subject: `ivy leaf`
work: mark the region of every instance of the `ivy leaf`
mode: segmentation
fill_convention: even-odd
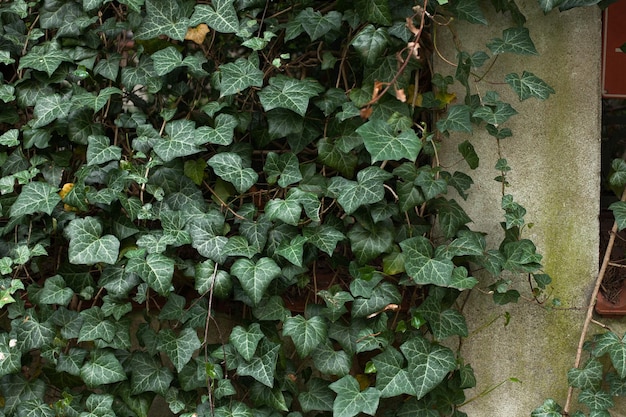
[[[416,311],[419,311],[428,322],[431,330],[436,340],[443,340],[454,335],[467,337],[468,333],[467,325],[464,316],[459,312],[453,309],[447,309],[442,306],[443,301],[442,298],[434,295],[429,295],[428,297]]]
[[[255,353],[259,343],[265,336],[261,330],[259,323],[252,323],[247,330],[241,326],[235,326],[231,332],[229,339],[229,341],[235,348],[240,355],[247,361],[251,361]]]
[[[106,319],[100,307],[95,306],[80,312],[80,316],[82,320],[82,325],[79,332],[78,338],[78,342],[91,342],[100,339],[110,343],[114,337],[116,329],[114,324],[110,321]]]
[[[518,241],[509,242],[504,245],[503,252],[506,259],[504,266],[504,269],[521,272],[533,272],[540,267],[541,255],[536,252],[536,247],[533,242],[527,239],[523,239]]]
[[[97,350],[92,352],[90,360],[85,363],[81,369],[80,373],[82,379],[89,388],[96,388],[106,384],[109,384],[126,380],[127,378],[123,368],[119,361],[112,352],[106,352]]]
[[[278,277],[281,271],[280,267],[270,258],[261,258],[256,263],[247,259],[239,259],[231,266],[231,273],[236,276],[239,280],[245,293],[251,298],[252,302],[256,305],[260,302],[271,281]]]
[[[298,266],[302,266],[303,257],[304,251],[304,244],[309,240],[302,235],[298,235],[290,240],[285,240],[280,244],[275,253],[283,257],[293,264]]]
[[[33,118],[32,128],[37,128],[45,126],[55,121],[55,120],[64,118],[68,116],[71,106],[71,102],[64,97],[58,94],[53,94],[44,96],[37,100],[33,112],[34,120]]]
[[[243,58],[239,58],[235,62],[224,64],[218,67],[221,75],[220,88],[220,97],[241,93],[248,87],[262,87],[263,83],[263,72],[247,59]],[[197,7],[203,7],[200,5]]]
[[[391,249],[394,239],[393,229],[390,222],[384,221],[367,228],[357,224],[349,231],[347,235],[351,243],[351,248],[358,262],[365,264]]]
[[[460,19],[465,20],[469,22],[474,24],[478,24],[487,25],[488,23],[481,9],[480,4],[478,0],[466,0],[461,2],[454,2],[452,5],[452,10],[456,15]]]
[[[173,160],[176,158],[192,155],[201,151],[198,145],[197,138],[195,132],[195,125],[192,121],[186,120],[174,120],[166,125],[165,130],[167,136],[157,141],[153,147],[154,152],[165,162]]]
[[[362,412],[374,416],[377,410],[381,393],[377,389],[370,387],[361,391],[359,383],[352,375],[347,375],[329,385],[329,388],[338,393],[333,404],[333,415],[336,417],[353,417]]]
[[[160,35],[165,35],[173,39],[180,41],[184,41],[187,31],[190,26],[189,19],[181,15],[181,11],[184,10],[179,4],[166,0],[146,0],[145,4],[146,10],[146,16],[141,25],[135,33],[135,39],[146,40],[156,38]]]
[[[70,302],[75,292],[70,288],[67,287],[63,277],[59,275],[55,275],[55,276],[47,278],[44,283],[44,286],[39,294],[39,301],[44,304],[59,305],[65,306]]]
[[[476,152],[474,146],[470,142],[466,140],[458,145],[458,149],[470,168],[471,169],[476,169],[479,165],[479,158]]]
[[[626,226],[626,202],[619,201],[611,204],[609,208],[613,213],[615,220],[617,223],[619,231],[623,230]]]
[[[421,141],[412,129],[407,130],[397,135],[389,124],[382,120],[374,118],[355,130],[363,139],[364,144],[372,159],[372,163],[379,161],[390,160],[400,160],[404,158],[414,162],[422,147]]]
[[[196,135],[199,136],[199,144],[208,143],[227,146],[231,144],[233,139],[233,132],[238,123],[236,118],[234,116],[227,114],[219,114],[215,119],[215,129],[208,126],[201,126],[196,131]]]
[[[297,353],[303,358],[307,356],[320,344],[327,338],[327,326],[325,320],[319,316],[314,316],[307,320],[299,314],[298,316],[288,318],[284,321],[283,334],[291,337],[294,343]]]
[[[336,196],[339,203],[344,209],[347,214],[351,214],[360,206],[376,203],[384,198],[384,190],[383,181],[390,178],[392,175],[375,166],[370,166],[358,172],[356,182],[337,176],[331,178],[328,189]]]
[[[438,220],[439,225],[446,238],[452,238],[460,228],[472,221],[469,217],[458,203],[454,199],[448,200],[441,197],[431,201],[432,206],[439,212]]]
[[[77,218],[71,221],[65,230],[66,235],[70,238],[69,249],[69,259],[72,264],[86,264],[90,265],[102,262],[103,263],[114,264],[117,260],[120,244],[119,240],[114,235],[108,235],[102,236],[102,225],[96,218],[89,216],[83,218]]]
[[[280,345],[271,341],[267,338],[263,338],[258,349],[258,356],[253,357],[251,361],[240,364],[237,369],[238,375],[250,376],[259,382],[271,388],[274,386],[274,375],[276,367]]]
[[[349,374],[351,366],[352,360],[344,350],[335,351],[330,341],[328,339],[316,347],[312,354],[313,361],[317,369],[324,374],[329,375],[344,376]]]
[[[47,404],[38,399],[36,400],[31,400],[21,401],[18,405],[17,411],[17,415],[21,417],[54,417],[58,414]]]
[[[299,168],[299,162],[297,156],[290,152],[285,153],[280,155],[271,151],[267,156],[263,170],[267,175],[267,180],[269,184],[273,184],[278,181],[279,186],[285,188],[290,185],[298,182],[302,180],[302,175]]]
[[[339,30],[342,22],[342,14],[336,11],[331,11],[323,16],[321,12],[313,10],[313,8],[309,7],[297,14],[296,20],[300,23],[313,42],[330,32]]]
[[[456,131],[468,133],[472,133],[472,129],[470,117],[470,106],[457,104],[450,107],[446,118],[442,119],[437,122],[437,129],[442,132],[452,131]]]
[[[309,380],[307,386],[309,390],[298,393],[298,400],[302,408],[303,412],[307,413],[311,411],[332,411],[334,399],[335,395],[328,386],[328,382],[319,378],[314,377]]]
[[[573,368],[569,370],[567,374],[568,378],[568,384],[573,387],[583,390],[590,390],[597,389],[602,381],[603,375],[603,367],[600,361],[594,358],[591,358],[582,369]]]
[[[244,168],[242,158],[238,154],[230,152],[224,152],[216,154],[208,160],[208,164],[212,167],[216,175],[234,185],[238,192],[242,193],[246,191],[256,183],[258,179],[258,174],[251,168]]]
[[[387,0],[357,0],[355,9],[365,22],[366,21],[381,25],[391,25],[392,21],[391,11]]]
[[[486,45],[491,51],[495,55],[507,52],[522,55],[537,55],[538,53],[530,37],[528,28],[524,27],[516,27],[512,28],[504,29],[502,39],[494,39]]]
[[[131,370],[130,380],[131,384],[131,395],[137,395],[146,392],[154,392],[163,395],[166,393],[173,379],[171,371],[166,367],[162,366],[161,362],[156,359],[145,352],[134,352],[130,360]]]
[[[389,398],[399,396],[404,394],[411,395],[413,392],[412,383],[405,368],[405,360],[403,355],[393,347],[389,347],[380,354],[371,359],[376,368],[376,388],[380,390],[382,398]]]
[[[321,207],[321,203],[317,195],[311,192],[305,192],[298,188],[291,188],[289,191],[287,196],[289,200],[297,201],[303,208],[307,217],[314,222],[321,222],[320,213]]]
[[[611,396],[608,392],[601,390],[597,390],[582,390],[578,397],[578,401],[582,404],[584,404],[592,410],[607,410],[614,407],[614,402]]]
[[[42,348],[42,347],[51,345],[55,336],[55,331],[53,325],[47,321],[41,321],[32,315],[26,320],[19,318],[12,321],[11,326],[15,333],[18,345],[18,348],[25,352],[29,350]]]
[[[513,115],[517,114],[517,111],[510,106],[510,104],[502,102],[498,102],[494,108],[491,106],[481,106],[473,112],[473,117],[482,119],[487,123],[497,126],[507,121]]]
[[[151,288],[161,295],[166,296],[170,293],[172,285],[171,285],[175,264],[174,260],[160,253],[150,253],[144,258],[133,258],[128,261],[126,269],[129,272],[138,274]]]
[[[388,33],[384,28],[377,28],[373,25],[369,24],[362,29],[352,40],[351,44],[358,52],[366,65],[371,66],[375,64],[385,50],[390,40]]]
[[[338,230],[331,226],[323,224],[315,227],[307,227],[303,229],[303,235],[307,240],[310,243],[330,256],[332,255],[337,245],[337,243],[345,239],[345,236]]]
[[[160,50],[151,55],[154,63],[154,69],[156,74],[160,76],[166,75],[175,69],[183,65],[183,58],[181,53],[173,46],[168,47]]]
[[[13,346],[13,342],[8,333],[2,333],[0,336],[0,355],[3,359],[0,363],[0,376],[11,375],[9,374],[19,373],[21,366],[21,353],[17,346]]]
[[[205,4],[196,5],[194,12],[191,18],[190,26],[196,26],[201,23],[205,23],[215,31],[223,33],[236,33],[239,29],[239,21],[233,4],[233,0],[213,0],[211,5],[203,5]]]
[[[96,165],[112,161],[120,161],[122,151],[120,147],[111,145],[109,137],[101,135],[89,136],[88,140],[87,155],[86,153],[87,161],[87,165]]]
[[[544,81],[536,76],[532,73],[525,71],[524,70],[521,77],[515,73],[510,73],[505,76],[505,80],[518,95],[521,101],[523,101],[531,97],[535,97],[541,100],[546,100],[550,95],[555,93],[555,90]]]
[[[36,181],[27,184],[23,187],[17,198],[11,207],[10,212],[10,217],[16,217],[41,212],[51,215],[55,207],[61,200],[58,194],[59,189],[44,182]]]
[[[255,417],[251,409],[246,405],[240,402],[236,401],[232,401],[228,405],[216,408],[214,412],[215,417]]]
[[[265,212],[269,220],[280,220],[287,224],[297,226],[300,220],[302,208],[298,202],[288,198],[286,200],[280,199],[273,199],[267,202],[265,206]]]
[[[456,368],[456,362],[454,354],[451,350],[443,346],[430,342],[421,336],[416,335],[399,347],[408,361],[407,371],[415,389],[414,393],[418,400],[422,398],[429,392],[443,381],[448,374]]]
[[[411,277],[414,282],[421,285],[432,284],[445,287],[451,284],[454,265],[450,260],[432,258],[433,250],[430,241],[421,236],[399,242],[405,257],[405,266],[407,274]]]
[[[291,110],[304,117],[309,103],[310,98],[314,97],[324,91],[323,87],[315,80],[308,79],[300,80],[282,75],[278,75],[269,79],[269,85],[262,89],[258,94],[265,112],[277,108],[285,108]]]
[[[202,344],[198,337],[195,329],[185,327],[177,336],[172,329],[163,329],[158,334],[158,344],[157,349],[160,351],[165,352],[179,373],[190,360],[195,351],[200,348]]]
[[[28,68],[32,68],[38,71],[42,71],[46,72],[48,76],[53,76],[52,75],[63,61],[70,61],[71,59],[67,51],[63,51],[58,43],[53,41],[52,41],[33,46],[20,60],[18,69]]]

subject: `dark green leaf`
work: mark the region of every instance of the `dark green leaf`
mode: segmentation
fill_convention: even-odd
[[[269,85],[264,88],[258,94],[264,109],[268,111],[275,108],[285,108],[293,111],[297,113],[301,116],[305,116],[310,98],[316,96],[324,90],[318,82],[310,79],[299,80],[281,75],[270,78]]]
[[[71,60],[69,54],[61,49],[60,45],[56,42],[51,41],[36,45],[25,55],[20,59],[18,69],[27,68],[32,68],[41,71],[45,71],[50,77],[55,72],[62,62]]]
[[[170,370],[162,365],[159,361],[145,352],[135,352],[130,360],[131,368],[130,380],[132,389],[131,394],[136,395],[145,392],[155,392],[164,396],[173,379],[173,376]]]
[[[338,393],[333,404],[333,415],[337,417],[353,417],[362,412],[374,416],[377,410],[381,393],[376,389],[371,387],[361,390],[358,380],[350,375],[346,375],[339,380],[329,385],[329,388]]]
[[[11,217],[16,217],[31,214],[38,212],[43,212],[50,215],[55,207],[61,200],[58,194],[59,189],[44,182],[36,181],[26,184],[11,207],[10,214]]]
[[[316,316],[306,319],[300,315],[287,318],[284,323],[283,334],[291,337],[298,353],[302,357],[308,356],[314,349],[326,339],[327,335],[327,326],[325,321],[321,316]]]
[[[314,363],[318,370],[324,374],[329,375],[343,376],[349,374],[351,365],[351,359],[346,352],[342,350],[336,351],[334,350],[330,340],[327,340],[320,344],[312,353],[312,358]]]
[[[490,43],[486,44],[494,55],[507,52],[522,55],[537,55],[538,53],[530,37],[528,28],[522,27],[516,27],[512,28],[504,29],[502,39],[493,39]]]
[[[376,368],[376,388],[380,390],[382,398],[388,398],[395,397],[406,394],[410,396],[413,392],[413,386],[406,369],[406,362],[402,354],[393,347],[389,347],[380,354],[372,358],[372,360]]]
[[[175,263],[172,259],[159,253],[149,253],[145,259],[141,258],[133,258],[128,261],[127,267],[127,271],[138,274],[148,285],[158,293],[162,295],[168,295],[170,292]]]
[[[127,379],[126,375],[122,366],[113,353],[104,351],[93,351],[91,354],[90,360],[85,363],[81,369],[81,377],[87,386],[92,388],[96,388],[106,384],[122,381]]]
[[[457,104],[450,107],[446,118],[442,119],[437,122],[437,129],[442,132],[451,131],[456,131],[468,133],[472,133],[472,128],[470,118],[470,110],[469,106]]]
[[[505,80],[518,95],[521,101],[525,100],[531,97],[535,97],[545,101],[548,98],[550,94],[554,94],[555,90],[544,81],[536,76],[532,73],[524,71],[521,77],[515,73],[506,74]]]
[[[375,64],[385,50],[390,40],[387,31],[383,28],[377,28],[371,24],[364,27],[352,40],[351,44],[358,52],[366,65],[370,66]]]
[[[309,7],[298,14],[296,20],[299,22],[310,37],[312,41],[314,41],[322,37],[330,32],[339,30],[342,22],[342,14],[336,11],[331,11],[324,15],[320,12],[316,11]]]
[[[64,231],[70,239],[69,250],[69,258],[71,263],[78,264],[90,264],[103,263],[114,264],[117,260],[120,243],[118,239],[112,235],[108,235],[102,236],[102,225],[96,218],[88,216],[84,218],[73,219]]]
[[[236,33],[239,29],[239,21],[233,4],[233,0],[212,0],[211,5],[201,4],[196,5],[190,24],[192,26],[196,26],[200,23],[205,23],[217,32],[228,33]]]
[[[400,346],[400,348],[408,362],[407,372],[414,388],[414,393],[417,399],[421,399],[429,392],[443,381],[448,374],[456,368],[456,361],[453,352],[448,348],[432,343],[420,336],[416,335]]]
[[[478,24],[487,25],[487,21],[481,9],[480,4],[478,0],[463,0],[465,1],[455,2],[452,5],[452,10],[456,15],[460,19],[465,20],[469,22],[474,24]]]
[[[190,25],[189,19],[180,14],[185,9],[178,4],[167,0],[146,0],[145,4],[146,8],[146,17],[139,28],[135,33],[135,39],[151,39],[156,38],[160,35],[165,35],[171,38],[179,41],[183,41]]]
[[[464,158],[468,165],[472,169],[476,169],[479,165],[479,158],[473,146],[470,142],[466,140],[458,145],[458,149],[461,154]]]
[[[360,171],[357,175],[357,182],[349,180],[342,177],[332,177],[329,186],[329,190],[337,196],[337,200],[347,213],[351,214],[359,207],[363,205],[375,203],[383,199],[384,195],[384,189],[383,182],[391,177],[392,175],[375,166],[370,166]]]
[[[280,274],[281,270],[275,262],[269,258],[261,258],[256,263],[247,259],[239,259],[231,266],[231,273],[238,278],[245,292],[251,299],[255,305],[259,303],[270,283]]]
[[[371,120],[359,127],[356,131],[362,137],[366,148],[370,154],[372,159],[372,163],[385,160],[400,160],[405,158],[411,161],[415,161],[422,146],[420,138],[416,135],[414,131],[409,129],[397,135],[395,133],[390,125],[382,120]]]
[[[384,25],[390,25],[392,21],[391,11],[387,0],[357,0],[355,4],[355,8],[364,21],[367,21],[375,24]]]
[[[251,168],[244,168],[242,159],[238,154],[229,152],[215,154],[210,160],[209,158],[208,163],[213,169],[217,175],[226,181],[232,183],[239,192],[245,192],[257,182],[258,174]]]
[[[229,339],[229,341],[235,348],[240,355],[247,361],[251,361],[256,351],[258,344],[265,336],[261,330],[258,323],[252,323],[247,330],[241,326],[235,326],[231,332]]]
[[[298,393],[298,400],[302,408],[303,412],[307,413],[311,411],[333,411],[334,394],[328,386],[328,382],[319,378],[314,377],[307,383],[308,390]]]
[[[263,84],[263,72],[247,59],[239,58],[235,62],[224,64],[219,67],[219,71],[221,75],[220,88],[220,97],[241,93],[248,87],[261,87]]]
[[[169,329],[163,329],[158,334],[158,349],[167,354],[168,357],[172,362],[178,372],[190,361],[194,352],[201,347],[201,343],[194,329],[186,327],[178,335]]]
[[[239,375],[250,376],[259,382],[271,388],[274,386],[274,375],[276,371],[276,365],[280,348],[280,345],[273,342],[266,338],[263,338],[258,349],[258,356],[253,357],[251,361],[240,364],[237,370]]]
[[[569,370],[567,374],[568,378],[568,384],[573,387],[583,390],[593,390],[598,388],[602,380],[603,366],[596,358],[591,358],[582,369],[573,368]]]

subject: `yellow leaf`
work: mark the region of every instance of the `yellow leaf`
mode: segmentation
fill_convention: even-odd
[[[360,389],[362,391],[369,387],[371,383],[369,378],[367,375],[363,374],[358,374],[357,376],[356,374],[356,378],[359,383]]]
[[[202,23],[197,26],[188,28],[188,30],[185,36],[185,40],[190,40],[194,42],[199,45],[203,43],[206,38],[206,36],[210,31],[208,25]]]
[[[435,96],[437,100],[441,102],[445,105],[452,103],[456,98],[456,96],[454,93],[450,93],[438,92]]]
[[[72,189],[73,189],[74,185],[73,183],[65,183],[62,188],[58,193],[62,200]]]

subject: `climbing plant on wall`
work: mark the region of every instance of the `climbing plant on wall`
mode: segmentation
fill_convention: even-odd
[[[505,124],[517,111],[490,88],[477,95],[468,88],[490,69],[500,54],[538,54],[515,1],[464,2],[391,0],[319,1],[212,0],[207,2],[158,0],[0,1],[0,236],[0,389],[1,416],[146,416],[155,396],[162,397],[173,414],[188,416],[354,415],[463,416],[464,390],[475,386],[474,373],[450,341],[469,335],[459,297],[477,287],[491,294],[496,305],[518,300],[515,279],[531,276],[535,297],[549,284],[534,244],[523,235],[525,210],[515,201],[507,180],[508,164],[503,154],[495,169],[502,187],[502,242],[491,248],[459,204],[472,191],[469,171],[480,163],[468,133],[485,128],[497,143],[514,134]],[[512,25],[480,51],[458,51],[455,77],[432,73],[435,31],[451,30],[456,19],[487,26],[481,7],[494,7]],[[538,75],[519,69],[502,79],[521,99],[545,100],[553,91]],[[465,168],[453,172],[439,165],[438,149],[452,131],[468,134],[458,151]],[[467,86],[467,96],[455,96],[450,85]],[[564,9],[586,3],[571,0],[560,3]],[[540,1],[546,13],[559,2]]]

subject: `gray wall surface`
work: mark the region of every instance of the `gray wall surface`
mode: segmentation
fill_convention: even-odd
[[[472,229],[491,232],[487,239],[496,246],[503,235],[496,222],[504,220],[500,204],[502,193],[501,184],[493,180],[499,173],[493,168],[499,157],[506,158],[512,168],[508,178],[511,185],[505,192],[527,209],[526,222],[533,225],[524,229],[524,236],[533,240],[544,257],[545,270],[553,279],[552,296],[559,298],[562,304],[557,310],[522,298],[518,304],[495,307],[486,292],[473,290],[464,311],[471,335],[463,344],[463,355],[475,369],[478,385],[468,398],[511,378],[517,378],[521,383],[508,381],[487,395],[477,398],[461,409],[471,417],[526,417],[548,397],[564,405],[567,391],[567,370],[572,367],[588,301],[598,268],[598,223],[600,180],[600,125],[601,105],[600,86],[601,26],[600,11],[596,6],[563,12],[553,11],[545,16],[535,0],[517,2],[528,20],[526,25],[539,52],[539,56],[500,56],[485,80],[472,86],[472,93],[484,94],[487,90],[495,90],[520,113],[502,126],[512,128],[513,137],[502,140],[500,157],[495,139],[482,130],[472,134],[455,134],[444,140],[442,164],[451,170],[466,170],[475,181],[470,197],[462,204],[473,220]],[[469,25],[463,22],[453,22],[463,49],[471,53],[478,50],[488,51],[485,45],[490,39],[502,37],[502,29],[513,26],[508,15],[488,15],[490,26]],[[513,72],[520,74],[528,70],[545,81],[557,92],[545,101],[532,98],[521,102],[503,81],[506,74]],[[481,159],[479,168],[470,172],[465,163],[458,163],[457,143],[470,139]],[[455,44],[448,30],[440,27],[437,31],[437,50],[449,61],[456,62]],[[455,69],[439,58],[436,62],[436,71],[453,75]],[[516,276],[521,293],[529,296],[527,276]],[[506,327],[503,314],[510,313],[510,322]],[[487,286],[491,282],[485,277],[480,285]]]

